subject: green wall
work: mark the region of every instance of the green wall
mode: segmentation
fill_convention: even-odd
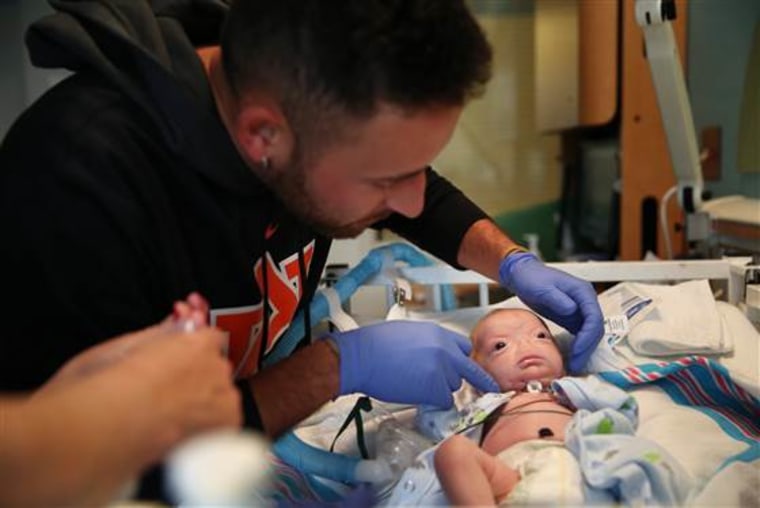
[[[689,9],[688,38],[688,84],[698,139],[702,128],[715,125],[721,126],[722,135],[721,180],[714,182],[706,182],[706,188],[712,191],[714,197],[735,194],[741,194],[756,198],[760,197],[760,167],[753,173],[737,171],[737,149],[740,115],[744,94],[745,74],[755,27],[760,19],[760,0],[690,0],[687,5]]]
[[[495,216],[494,220],[500,228],[509,234],[513,240],[526,246],[525,234],[539,234],[539,249],[545,261],[557,261],[558,257],[556,245],[557,239],[557,231],[556,218],[559,212],[559,201],[538,204],[512,211],[503,213]]]

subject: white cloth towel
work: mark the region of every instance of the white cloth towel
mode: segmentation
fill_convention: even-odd
[[[707,280],[694,280],[672,286],[630,283],[633,290],[652,299],[655,307],[639,322],[632,327],[628,336],[628,342],[633,351],[641,355],[654,356],[663,356],[693,354],[719,354],[733,351],[733,342],[729,333],[724,333],[725,326],[719,313]]]

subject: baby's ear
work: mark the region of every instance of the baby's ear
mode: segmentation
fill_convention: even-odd
[[[471,349],[469,355],[470,358],[477,363],[481,360],[480,356],[478,354],[478,350],[476,349],[476,345],[475,341],[471,341]]]
[[[567,331],[563,330],[554,335],[555,341],[559,350],[565,367],[565,371],[567,371],[567,365],[569,365],[570,358],[571,352],[571,346],[574,339],[574,336]]]

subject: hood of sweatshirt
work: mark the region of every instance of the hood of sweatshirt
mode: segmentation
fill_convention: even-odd
[[[51,0],[50,3],[57,12],[41,19],[30,26],[25,38],[33,65],[46,68],[65,68],[74,72],[98,73],[114,85],[154,120],[164,139],[167,147],[194,169],[235,194],[258,195],[268,192],[243,161],[218,115],[203,65],[196,52],[197,47],[217,44],[229,1],[218,0]]]

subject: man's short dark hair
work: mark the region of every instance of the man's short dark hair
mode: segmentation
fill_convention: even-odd
[[[479,95],[490,77],[491,49],[482,31],[463,0],[233,0],[222,35],[223,68],[235,94],[244,95],[248,89],[262,89],[275,96],[297,133],[314,126],[314,122],[322,122],[346,116],[358,119],[370,118],[381,103],[388,103],[409,112],[440,106],[461,106],[470,98]]]

